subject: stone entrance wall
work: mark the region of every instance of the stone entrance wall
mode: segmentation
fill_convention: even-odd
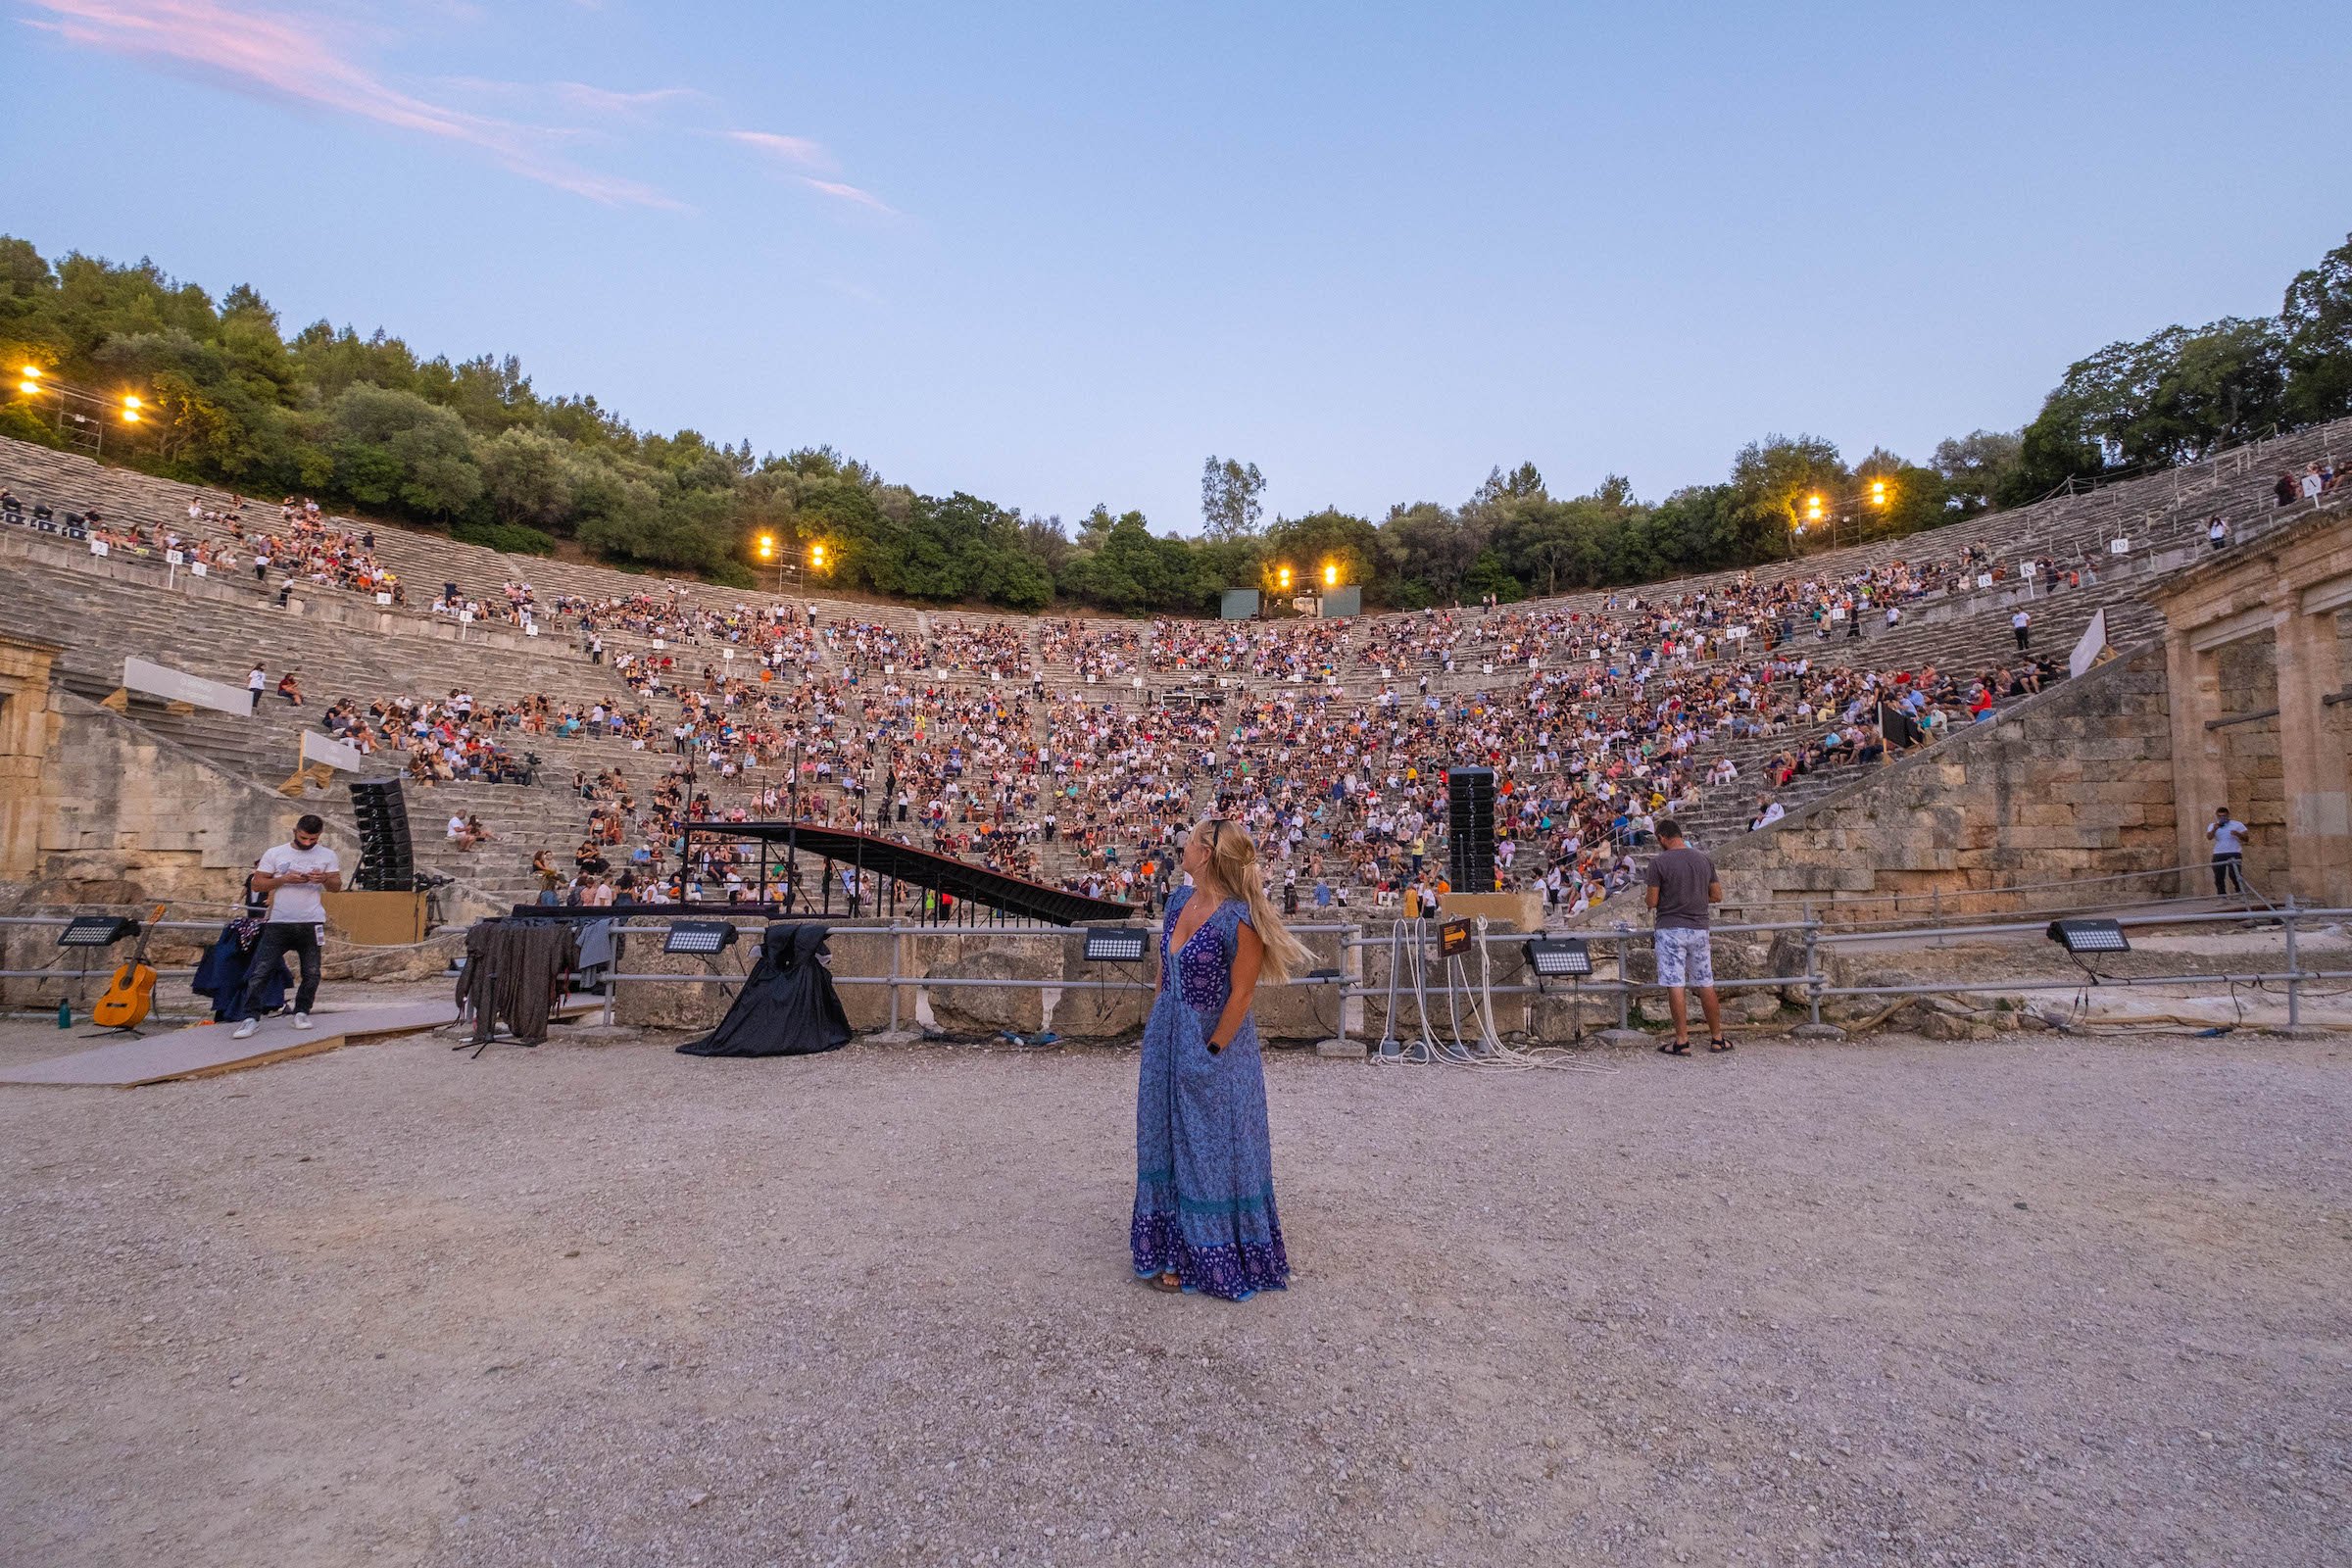
[[[1957,735],[1931,753],[1891,764],[1872,781],[1842,790],[1767,831],[1735,841],[1717,855],[1729,903],[1744,906],[1743,917],[1763,918],[1770,908],[1810,903],[1834,919],[2001,913],[2023,906],[2068,906],[2174,895],[2177,878],[2158,874],[2177,863],[2166,664],[2161,649],[2148,649],[2104,664],[2004,716]],[[2037,883],[2029,896],[2005,890]]]
[[[2165,613],[2171,691],[2180,858],[2206,858],[2205,825],[2225,803],[2257,830],[2248,848],[2248,871],[2271,867],[2271,897],[2291,893],[2308,903],[2339,905],[2352,898],[2352,725],[2347,715],[2345,611],[2352,608],[2352,532],[2343,509],[2310,514],[2242,550],[2224,551],[2158,587],[2151,596]],[[2264,752],[2275,747],[2280,820],[2274,825],[2248,813],[2241,793],[2256,790],[2257,809],[2266,808],[2272,762]]]

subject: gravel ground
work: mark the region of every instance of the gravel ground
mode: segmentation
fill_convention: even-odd
[[[502,1048],[473,1062],[427,1039],[362,1047],[221,1079],[137,1091],[0,1089],[0,1558],[11,1564],[1497,1563],[2330,1564],[2352,1559],[2351,1047],[2342,1041],[2032,1039],[1975,1044],[1745,1045],[1731,1058],[1598,1057],[1613,1073],[1489,1074],[1271,1057],[1268,1077],[1294,1288],[1240,1305],[1154,1294],[1128,1274],[1133,1054],[865,1048],[801,1061],[690,1061],[650,1043]],[[8,1024],[0,1057],[53,1052],[57,1033]]]

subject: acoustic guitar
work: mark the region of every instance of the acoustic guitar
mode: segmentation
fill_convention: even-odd
[[[109,1029],[132,1030],[150,1014],[157,972],[144,961],[151,935],[166,911],[166,906],[157,906],[147,926],[143,928],[130,961],[116,968],[107,990],[92,1010],[92,1022]]]

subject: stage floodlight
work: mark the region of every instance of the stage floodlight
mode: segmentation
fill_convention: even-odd
[[[1523,943],[1523,951],[1528,966],[1538,977],[1588,977],[1593,972],[1588,943],[1582,938],[1533,938]]]
[[[714,956],[734,944],[738,935],[737,927],[731,923],[679,921],[668,926],[663,953],[701,956]]]
[[[102,948],[138,934],[141,925],[135,919],[105,915],[82,915],[73,917],[59,936],[57,945],[62,948]]]
[[[2071,956],[2099,953],[2129,953],[2131,949],[2121,925],[2115,919],[2062,919],[2050,923],[2046,933],[2048,940],[2062,945]]]
[[[1143,959],[1146,950],[1146,933],[1140,926],[1087,931],[1084,939],[1083,957],[1088,962],[1137,962]]]

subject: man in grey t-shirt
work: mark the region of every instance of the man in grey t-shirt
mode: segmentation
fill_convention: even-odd
[[[1647,906],[1654,911],[1654,940],[1659,982],[1667,988],[1675,1039],[1658,1050],[1667,1054],[1690,1054],[1688,990],[1697,989],[1710,1037],[1710,1052],[1719,1053],[1733,1049],[1723,1033],[1719,1001],[1713,985],[1708,931],[1710,906],[1723,896],[1712,860],[1703,853],[1687,846],[1679,822],[1667,817],[1655,825],[1662,851],[1652,858],[1644,874]]]

